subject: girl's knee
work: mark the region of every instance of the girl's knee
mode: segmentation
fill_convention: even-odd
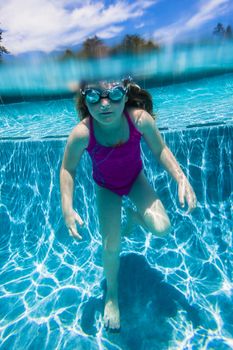
[[[144,215],[144,220],[146,224],[146,225],[150,231],[152,233],[160,237],[162,237],[167,236],[171,229],[171,223],[168,216],[167,216],[166,212],[160,213],[162,212],[154,212],[149,209],[149,210],[146,211]]]
[[[158,236],[161,237],[167,236],[170,233],[171,229],[171,224],[169,219],[161,225],[158,225],[158,227],[156,227],[156,231]]]
[[[164,222],[159,224],[159,223],[155,225],[151,225],[149,228],[152,233],[160,237],[164,237],[168,235],[171,230],[171,226],[170,221],[168,222]]]

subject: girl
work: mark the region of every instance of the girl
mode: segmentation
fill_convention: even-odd
[[[93,168],[93,176],[96,186],[96,193],[99,223],[103,247],[103,266],[107,284],[107,289],[104,312],[104,326],[115,331],[120,328],[120,315],[118,303],[118,276],[121,233],[121,216],[122,196],[127,195],[136,206],[137,210],[127,209],[128,231],[135,223],[143,226],[148,230],[158,236],[164,236],[170,229],[170,221],[162,203],[146,178],[143,169],[140,151],[140,139],[143,137],[155,157],[177,182],[179,200],[182,208],[187,201],[189,213],[196,207],[196,196],[190,184],[173,155],[164,142],[157,128],[153,115],[152,100],[150,94],[128,79],[118,82],[101,82],[89,84],[82,83],[77,105],[81,121],[77,125],[72,131],[68,139],[60,172],[60,181],[62,208],[65,223],[70,235],[79,240],[83,239],[77,230],[76,223],[83,226],[83,222],[79,214],[73,210],[73,198],[75,171],[83,153],[86,149],[91,157]]]

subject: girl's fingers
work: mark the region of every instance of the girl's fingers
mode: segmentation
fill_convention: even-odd
[[[77,222],[79,225],[83,225],[83,222],[81,218],[78,213],[73,210],[71,214],[67,217],[66,224],[67,228],[69,232],[69,235],[80,240],[82,239],[82,236],[78,233],[76,225]]]
[[[186,199],[188,204],[188,209],[187,213],[189,213],[195,209],[197,205],[197,202],[196,197],[193,191],[190,192],[192,193],[189,192]]]
[[[182,184],[181,182],[178,188],[178,193],[179,201],[181,205],[181,207],[184,207],[185,189],[185,185],[183,181]]]
[[[183,209],[184,206],[184,196],[179,196],[179,198],[180,204]]]
[[[82,237],[74,227],[69,227],[69,232],[70,236],[72,236],[80,240],[82,240]]]
[[[78,224],[82,226],[83,225],[83,221],[79,215],[79,214],[75,212],[75,220],[76,220]]]
[[[197,202],[195,194],[191,186],[184,181],[182,181],[179,186],[178,193],[180,203],[183,208],[185,199],[188,205],[188,209],[186,213],[187,214],[191,212],[192,210],[196,208]]]

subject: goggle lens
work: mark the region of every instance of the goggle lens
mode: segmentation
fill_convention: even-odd
[[[92,104],[93,104],[97,103],[100,99],[100,93],[97,91],[91,89],[91,90],[86,91],[85,95],[86,101]]]
[[[115,87],[109,90],[105,90],[101,92],[99,90],[93,89],[87,89],[82,92],[85,97],[86,101],[91,104],[94,104],[99,102],[101,98],[109,98],[111,101],[116,102],[120,101],[126,93],[127,91],[128,90],[120,86],[116,87]]]
[[[115,101],[120,101],[123,97],[125,95],[126,91],[119,87],[116,87],[109,91],[109,96],[110,100]]]

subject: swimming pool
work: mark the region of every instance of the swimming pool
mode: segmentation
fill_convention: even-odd
[[[105,286],[102,273],[100,236],[98,229],[90,160],[86,154],[83,158],[77,171],[75,205],[85,223],[85,227],[81,229],[84,240],[79,243],[70,238],[65,228],[61,213],[59,186],[59,171],[67,135],[77,120],[72,99],[1,105],[0,180],[0,209],[1,221],[0,256],[1,265],[0,280],[0,313],[1,349],[142,349],[150,350],[165,349],[206,349],[227,350],[233,348],[232,283],[232,235],[233,229],[232,206],[233,200],[232,151],[233,129],[231,105],[232,101],[232,74],[150,89],[158,114],[158,124],[166,141],[188,176],[197,194],[198,207],[192,215],[185,215],[178,205],[176,185],[155,162],[143,142],[142,145],[144,165],[149,179],[161,197],[169,213],[174,229],[167,239],[156,238],[139,227],[132,236],[123,239],[119,279],[120,285],[121,333],[108,333],[102,328],[101,317]]]

